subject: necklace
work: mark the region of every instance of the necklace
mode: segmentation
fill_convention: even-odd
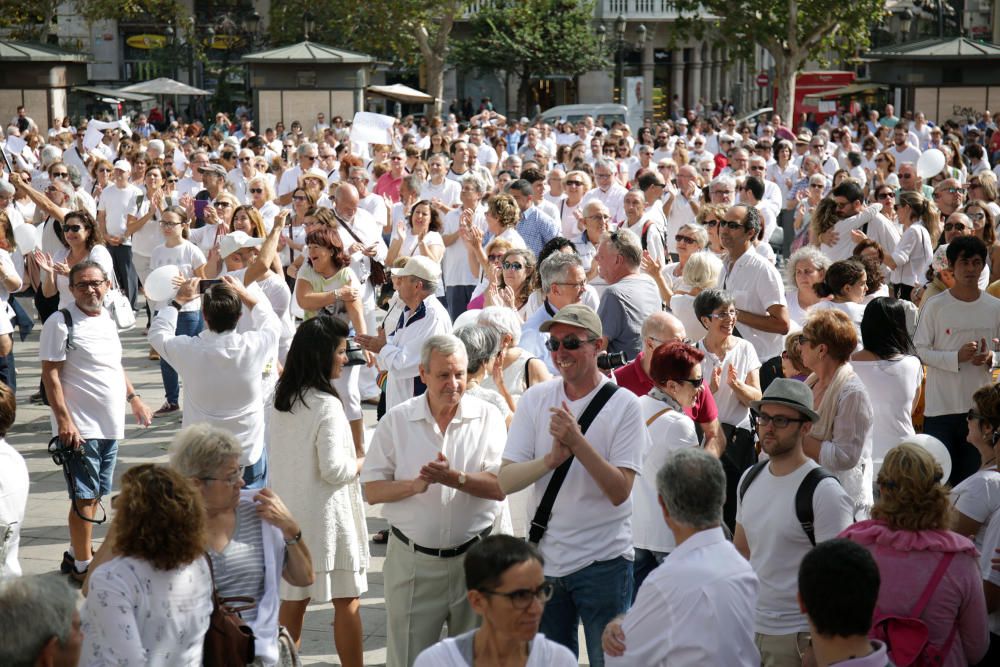
[[[996,457],[992,457],[981,464],[980,470],[985,470],[992,466],[992,467],[996,467],[995,466]]]

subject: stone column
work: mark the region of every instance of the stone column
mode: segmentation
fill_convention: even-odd
[[[690,64],[691,75],[690,79],[691,87],[687,108],[694,108],[698,100],[701,96],[702,86],[702,75],[703,69],[700,45],[691,49],[692,61]]]
[[[711,68],[712,78],[712,100],[715,101],[719,99],[723,96],[722,89],[722,57],[723,55],[721,47],[715,46],[712,50],[713,55]]]
[[[643,119],[652,118],[654,110],[653,102],[654,72],[655,59],[654,54],[654,41],[651,34],[643,47],[641,68],[643,79]]]
[[[684,92],[684,76],[685,62],[683,49],[674,49],[671,54],[671,64],[672,68],[671,77],[671,89],[669,92],[669,104],[672,104],[674,95],[678,95],[680,100],[682,109],[681,114],[685,111],[684,104],[685,97]]]
[[[701,95],[705,100],[705,105],[706,111],[710,109],[712,101],[711,82],[711,71],[712,53],[711,49],[707,44],[703,44],[700,49],[703,55],[701,82]]]

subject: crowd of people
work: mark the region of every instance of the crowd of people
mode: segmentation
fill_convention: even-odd
[[[223,606],[236,607],[253,646],[225,664],[293,665],[310,601],[334,605],[333,642],[342,665],[364,664],[361,599],[368,589],[372,541],[387,545],[383,571],[388,665],[576,665],[581,628],[590,665],[886,665],[917,657],[950,667],[1000,664],[1000,386],[993,382],[1000,342],[999,133],[988,112],[968,123],[936,122],[886,106],[856,117],[844,112],[791,129],[776,115],[749,126],[724,113],[691,113],[637,128],[599,118],[557,123],[506,118],[487,107],[466,119],[398,120],[390,144],[357,143],[343,118],[265,128],[218,113],[214,123],[60,123],[44,134],[22,108],[5,132],[0,219],[0,437],[15,428],[16,348],[39,322],[41,383],[24,397],[52,408],[52,455],[67,471],[69,543],[59,569],[85,598],[52,576],[21,577],[17,546],[30,487],[22,456],[0,439],[0,628],[0,664],[194,665],[218,656],[213,620]],[[138,463],[113,482],[128,411],[142,425],[179,419],[166,464]],[[144,327],[150,359],[159,361],[163,389],[142,398],[123,367],[120,330]],[[115,493],[109,533],[99,546],[91,538],[105,499]],[[369,536],[365,506],[379,505],[389,528]],[[901,629],[919,622],[927,633],[920,645]],[[364,410],[374,407],[378,423],[366,431]]]

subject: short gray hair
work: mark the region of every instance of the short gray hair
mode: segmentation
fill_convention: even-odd
[[[711,251],[700,251],[692,254],[686,263],[682,273],[683,280],[692,288],[703,289],[715,288],[723,266],[722,260]]]
[[[469,173],[461,179],[461,186],[472,185],[481,196],[486,191],[486,186],[483,180],[474,174]]]
[[[63,646],[69,642],[73,629],[74,615],[77,609],[78,593],[61,576],[50,574],[10,578],[0,582],[0,625],[4,630],[5,638],[0,644],[0,664],[11,667],[32,667],[44,647],[54,636]]]
[[[441,334],[432,336],[425,341],[421,349],[420,364],[425,371],[429,370],[430,358],[435,351],[444,356],[450,356],[456,354],[460,354],[468,359],[468,356],[465,346],[462,340],[451,334]]]
[[[454,334],[464,345],[467,355],[467,369],[469,374],[475,374],[485,365],[493,362],[500,350],[501,339],[499,331],[491,327],[476,325],[467,325],[455,330]]]
[[[193,478],[201,478],[214,475],[219,468],[233,458],[239,458],[242,453],[241,445],[229,431],[214,427],[206,423],[199,423],[188,427],[177,433],[170,444],[168,453],[170,465],[182,475]]]
[[[512,339],[511,345],[517,346],[520,340],[522,329],[522,324],[517,312],[510,308],[501,306],[488,306],[480,311],[477,318],[477,323],[482,326],[487,326],[495,329],[502,335],[510,335]]]
[[[719,175],[710,181],[710,188],[714,188],[717,186],[724,186],[726,189],[735,191],[736,185],[736,180],[728,175]]]
[[[786,287],[793,290],[796,286],[796,279],[795,275],[797,268],[797,264],[803,261],[808,261],[814,265],[818,270],[825,271],[830,265],[830,259],[815,246],[805,245],[795,251],[787,261],[785,269],[785,279]]]
[[[582,261],[576,253],[554,252],[542,262],[539,268],[539,273],[541,281],[543,294],[547,293],[553,284],[565,278],[568,269],[572,267],[578,267],[582,268]]]
[[[605,233],[602,241],[607,241],[632,269],[640,266],[643,256],[643,252],[640,239],[636,234],[627,229],[621,229],[617,231]]]
[[[657,491],[672,519],[679,523],[697,530],[706,530],[719,526],[722,519],[722,510],[726,497],[726,478],[721,462],[700,448],[684,448],[670,453],[656,476]]]
[[[700,249],[705,249],[709,243],[709,237],[706,227],[697,223],[684,223],[677,231],[688,230],[695,239]]]
[[[296,156],[300,158],[312,149],[318,151],[318,144],[311,142],[304,142],[300,144],[296,150]]]

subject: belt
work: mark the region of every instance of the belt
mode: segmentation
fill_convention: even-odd
[[[407,545],[411,545],[414,551],[441,558],[452,558],[463,554],[476,543],[490,534],[492,530],[492,526],[490,526],[468,541],[456,547],[443,549],[430,548],[422,546],[412,542],[403,532],[394,527],[390,528],[392,535]]]

